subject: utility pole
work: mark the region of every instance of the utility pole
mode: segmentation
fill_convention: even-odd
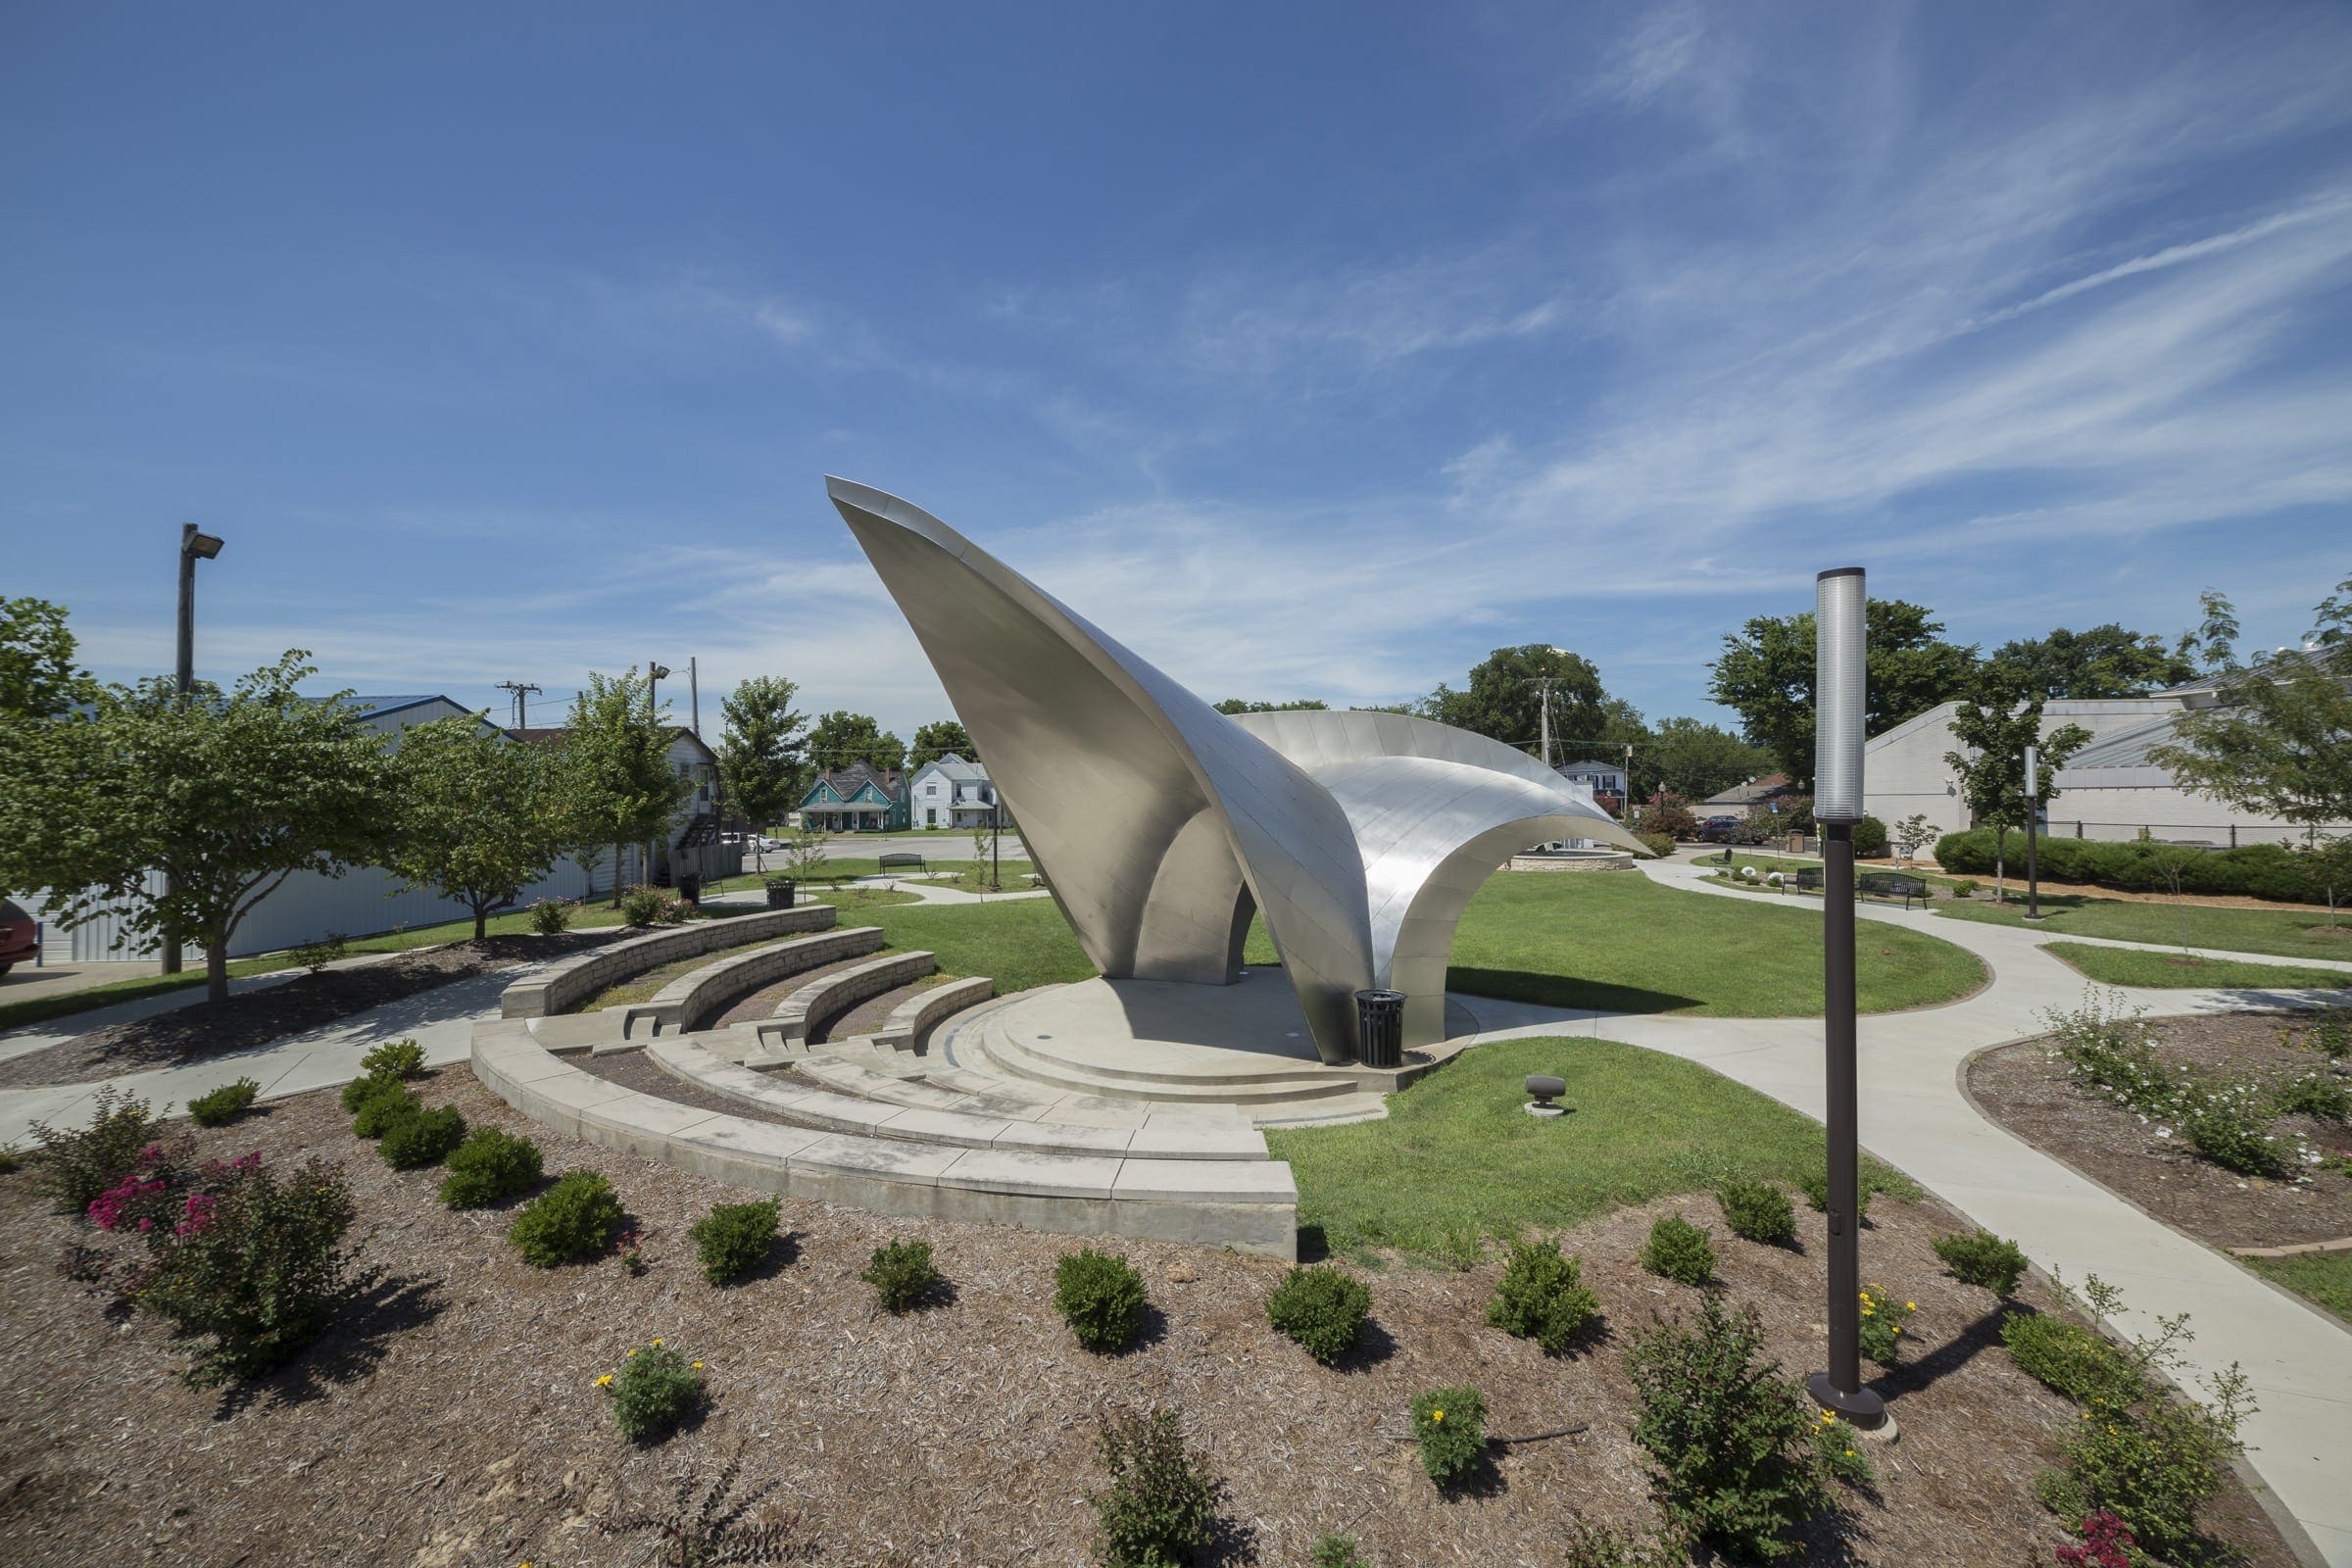
[[[514,728],[517,730],[527,728],[527,695],[541,693],[543,689],[536,684],[504,681],[497,683],[497,688],[511,693],[511,714],[514,720]]]
[[[701,740],[699,717],[699,680],[697,659],[690,655],[689,668],[691,727],[698,741]]]

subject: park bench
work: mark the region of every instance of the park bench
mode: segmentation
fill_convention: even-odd
[[[913,853],[888,853],[879,857],[878,867],[881,872],[886,874],[894,870],[911,868],[919,873],[927,870],[923,855]]]
[[[1798,868],[1794,874],[1794,885],[1798,892],[1821,892],[1824,885],[1824,873],[1820,866]]]
[[[1856,882],[1858,892],[1887,898],[1900,898],[1907,910],[1915,898],[1924,907],[1930,901],[1930,887],[1923,879],[1898,873],[1883,872],[1868,872],[1858,876]]]

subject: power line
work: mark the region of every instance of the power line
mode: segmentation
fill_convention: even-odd
[[[541,693],[542,688],[534,683],[520,683],[513,681],[503,681],[496,684],[497,688],[511,693],[511,715],[515,729],[527,728],[527,700],[529,695]]]

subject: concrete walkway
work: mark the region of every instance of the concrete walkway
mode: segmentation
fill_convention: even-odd
[[[1959,1004],[1860,1019],[1861,1129],[1864,1145],[1988,1229],[2016,1240],[2034,1261],[2078,1283],[2094,1273],[2124,1289],[2127,1306],[2116,1326],[2127,1333],[2153,1331],[2157,1315],[2192,1313],[2196,1338],[2185,1349],[2192,1374],[2204,1378],[2235,1361],[2247,1371],[2262,1408],[2244,1428],[2250,1462],[2328,1563],[2352,1567],[2352,1333],[2317,1308],[2171,1228],[1984,1119],[1960,1090],[1965,1059],[1988,1046],[2043,1032],[2046,1009],[2080,1007],[2090,982],[2039,949],[2050,933],[1863,906],[1862,918],[1918,929],[1975,953],[1991,969],[1994,983]],[[1569,1032],[1603,1036],[1695,1060],[1818,1119],[1825,1109],[1822,1025],[1818,1019],[1730,1019],[1596,1014],[1462,997],[1479,1020],[1483,1039]],[[2328,993],[2133,989],[2120,994],[2155,1013],[2197,1013],[2311,1000]],[[1687,863],[1650,861],[1641,869],[1661,883],[1730,898],[1789,899],[1709,885],[1704,872]]]

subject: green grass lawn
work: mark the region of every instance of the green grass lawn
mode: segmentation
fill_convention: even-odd
[[[1448,977],[1450,988],[1474,994],[1568,1007],[1723,1016],[1804,1016],[1823,1010],[1821,917],[1811,912],[1665,887],[1638,873],[1502,872],[1490,879],[1466,909],[1458,928]],[[1899,927],[1866,922],[1858,933],[1858,999],[1863,1011],[1886,1011],[1954,1000],[1984,981],[1983,964],[1962,949]]]
[[[1318,1227],[1335,1253],[1386,1247],[1427,1257],[1462,1256],[1473,1237],[1512,1238],[1528,1227],[1568,1228],[1617,1207],[1671,1194],[1711,1189],[1731,1177],[1751,1177],[1791,1184],[1823,1161],[1823,1129],[1795,1111],[1694,1063],[1609,1040],[1545,1039],[1500,1041],[1473,1049],[1392,1098],[1388,1119],[1328,1128],[1267,1129],[1270,1155],[1290,1162],[1298,1187],[1300,1227]],[[1570,1115],[1545,1122],[1522,1113],[1524,1076],[1538,1071],[1563,1077]],[[1899,1174],[1871,1160],[1869,1168],[1883,1191],[1914,1199],[1919,1189]]]
[[[2300,1253],[2282,1258],[2246,1257],[2238,1259],[2262,1275],[2302,1296],[2340,1318],[2352,1323],[2352,1251]]]
[[[2098,983],[2119,986],[2160,988],[2230,988],[2267,989],[2352,988],[2352,972],[2221,959],[2205,959],[2184,955],[2061,942],[2047,944],[2043,949]]]
[[[2283,906],[2273,908],[2219,907],[2047,894],[2040,899],[2040,928],[2051,933],[2290,956],[2352,960],[2352,915],[2330,933],[2325,907]],[[2013,903],[1967,902],[1936,905],[1938,913],[1948,917],[2008,924],[2026,924],[2022,883],[2012,878]]]
[[[857,902],[854,891],[839,898],[842,926],[868,925],[883,928],[890,948],[935,952],[942,973],[956,977],[990,976],[1003,995],[1042,985],[1089,979],[1097,973],[1052,900],[1028,899],[966,905],[924,905],[914,902],[898,903]]]

